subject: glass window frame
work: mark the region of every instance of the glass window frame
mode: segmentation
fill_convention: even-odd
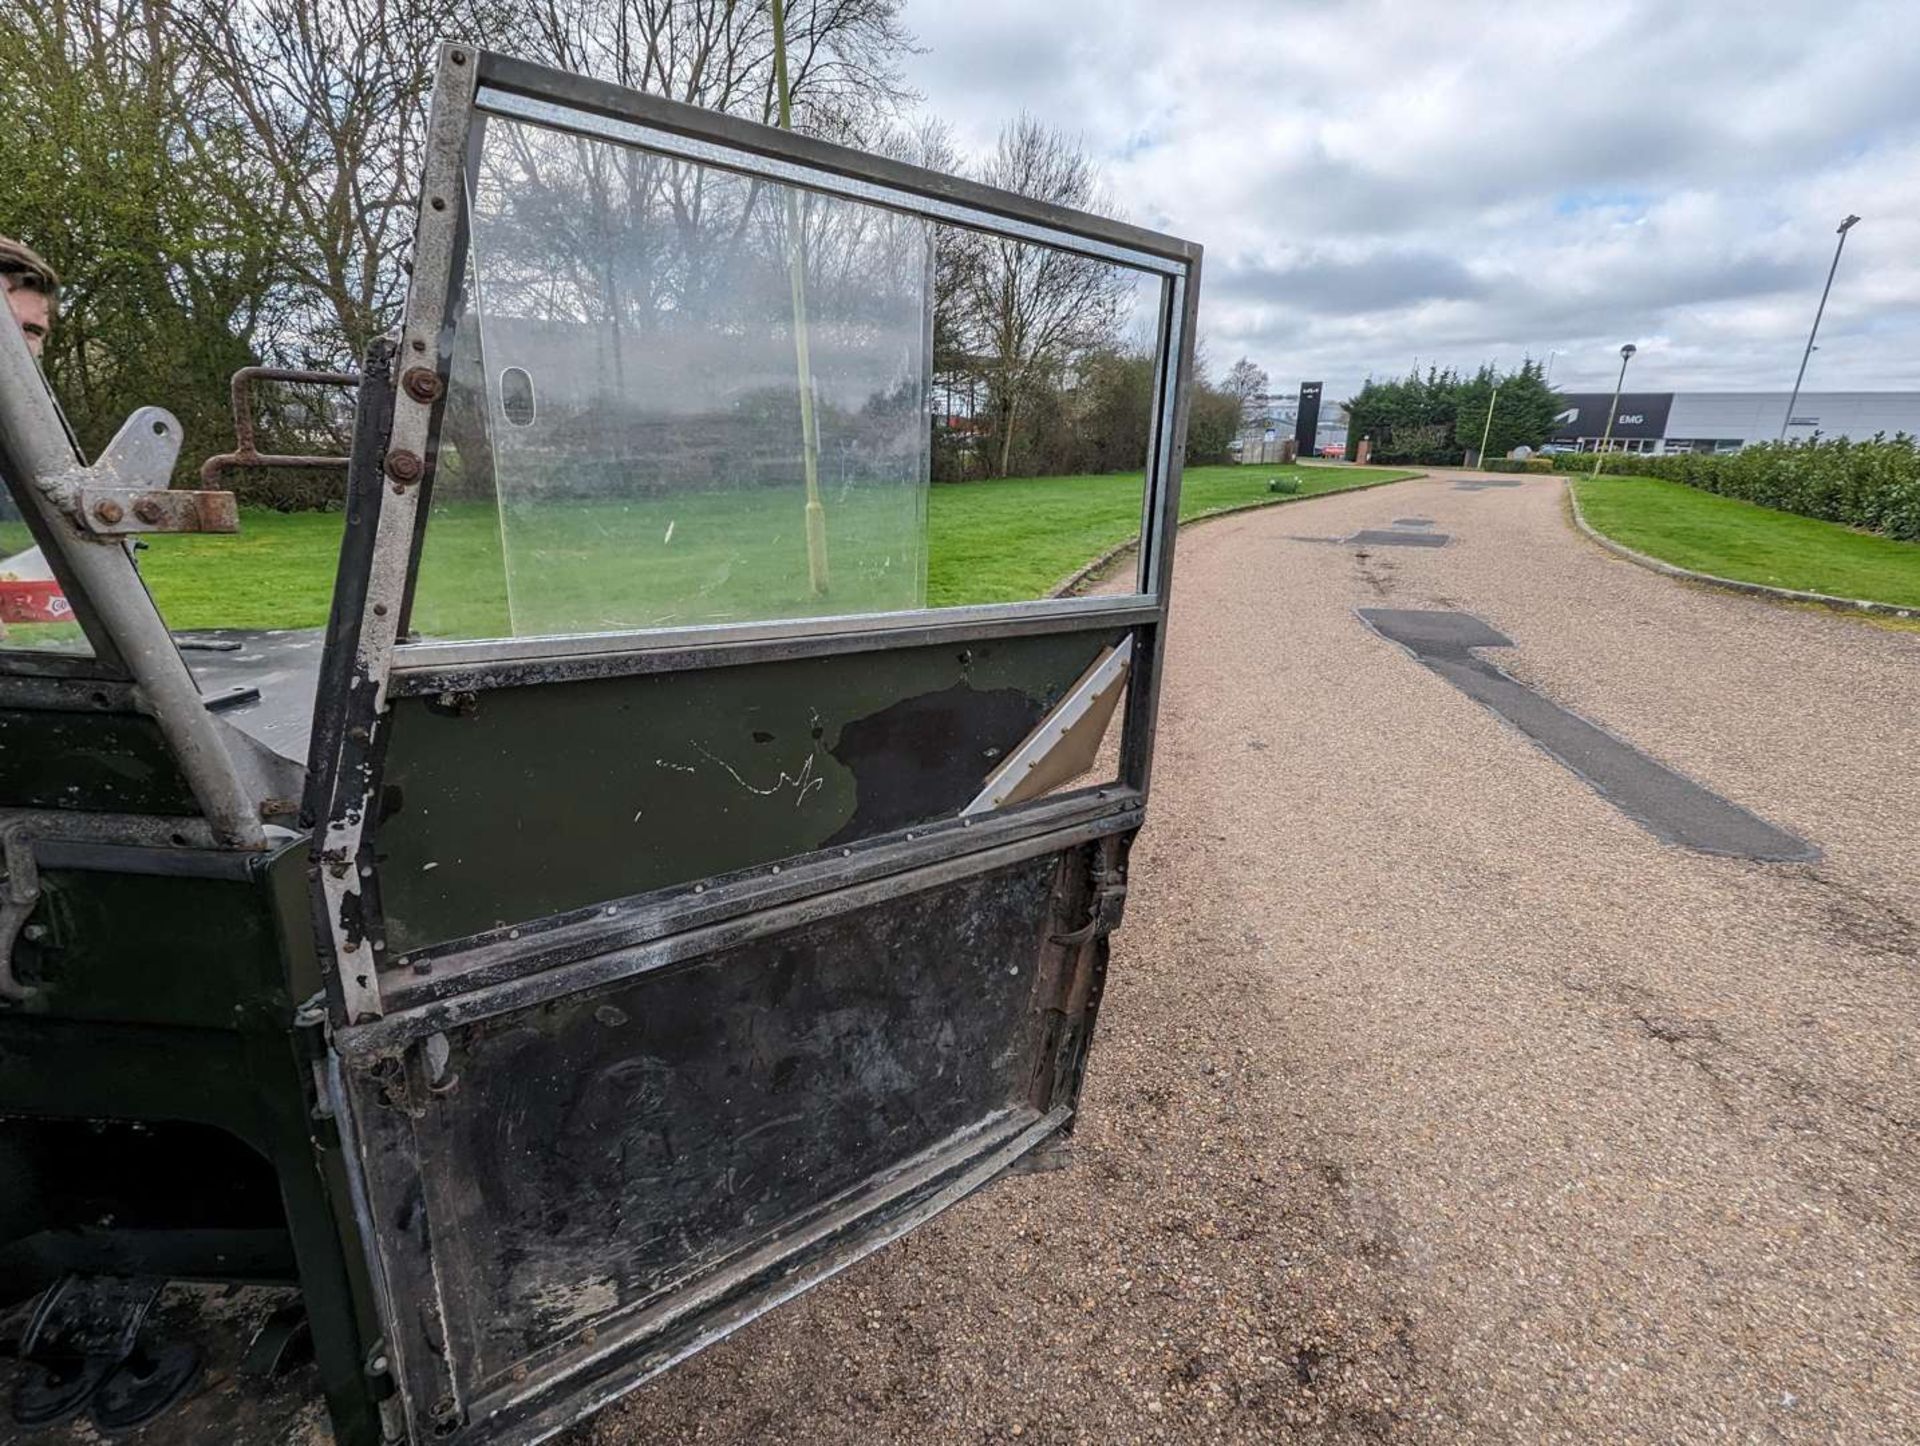
[[[409,489],[420,512],[416,525],[380,529],[375,570],[405,576],[403,610],[384,664],[396,675],[547,667],[562,659],[600,659],[607,671],[627,671],[616,660],[684,650],[838,651],[835,640],[979,629],[979,637],[1055,620],[1081,624],[1162,618],[1178,495],[1201,252],[1193,243],[883,158],[496,55],[449,45],[442,50],[442,74],[463,75],[465,86],[429,127],[419,241],[403,333],[416,353],[431,335],[443,390],[451,363],[449,325],[467,252],[462,198],[481,129],[490,117],[533,124],[880,207],[922,219],[1060,248],[1160,278],[1152,416],[1134,587],[1130,593],[860,614],[466,640],[408,640],[406,616],[430,520],[430,485]],[[439,443],[441,416],[437,405],[424,420],[421,455],[431,460]]]

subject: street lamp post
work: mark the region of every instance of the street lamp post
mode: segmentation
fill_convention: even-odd
[[[1478,456],[1478,466],[1484,469],[1486,465],[1485,453],[1490,432],[1491,423],[1500,385],[1496,383],[1493,387]]]
[[[1634,343],[1628,343],[1621,346],[1620,353],[1622,362],[1607,420],[1604,437],[1596,457],[1592,476],[1597,478],[1600,473],[1603,457],[1610,448],[1611,436],[1618,409],[1627,364],[1636,351]]]
[[[1817,334],[1848,232],[1861,218],[1856,215],[1848,214],[1837,228],[1838,240],[1829,273],[1816,313],[1786,412],[1783,418],[1778,440],[1784,441],[1786,432],[1791,423],[1794,410]]]

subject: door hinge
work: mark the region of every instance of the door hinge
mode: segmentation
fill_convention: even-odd
[[[1051,942],[1064,945],[1078,945],[1096,937],[1107,935],[1121,924],[1127,892],[1124,871],[1117,867],[1111,868],[1096,866],[1091,874],[1094,890],[1089,906],[1089,915],[1086,923],[1070,933],[1051,935]]]

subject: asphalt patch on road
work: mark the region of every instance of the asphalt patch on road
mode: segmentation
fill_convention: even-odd
[[[1479,479],[1458,481],[1454,485],[1454,490],[1474,491],[1485,490],[1489,488],[1512,488],[1521,486],[1522,482],[1518,480],[1503,480]]]
[[[1429,527],[1433,525],[1433,519],[1421,517],[1393,518],[1391,526],[1400,527]]]
[[[1446,545],[1450,540],[1450,535],[1434,532],[1409,530],[1403,531],[1372,529],[1365,529],[1354,534],[1346,540],[1352,544],[1364,546],[1388,546],[1433,548]]]
[[[1662,840],[1708,854],[1772,862],[1811,862],[1821,857],[1820,849],[1695,783],[1589,721],[1552,702],[1474,653],[1475,649],[1514,646],[1511,640],[1472,614],[1457,611],[1370,609],[1356,610],[1362,622],[1516,728],[1629,817]]]

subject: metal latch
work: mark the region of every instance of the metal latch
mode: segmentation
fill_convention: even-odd
[[[1077,945],[1095,937],[1109,934],[1120,925],[1127,893],[1124,872],[1117,868],[1111,869],[1096,867],[1091,875],[1095,888],[1090,904],[1088,922],[1072,933],[1051,935],[1052,942],[1065,945]]]

